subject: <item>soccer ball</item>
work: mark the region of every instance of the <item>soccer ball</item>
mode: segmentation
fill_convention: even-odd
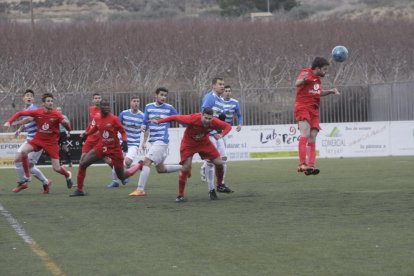
[[[333,48],[332,53],[332,58],[337,62],[342,62],[346,60],[348,56],[348,51],[346,47],[342,46],[337,46]]]

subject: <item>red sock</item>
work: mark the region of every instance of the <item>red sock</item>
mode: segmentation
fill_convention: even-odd
[[[224,170],[223,166],[215,166],[215,169],[217,181],[217,185],[223,185]]]
[[[307,146],[307,138],[305,137],[300,137],[299,142],[298,151],[299,149],[299,158],[300,164],[305,164],[306,160]]]
[[[188,172],[186,171],[180,171],[179,176],[179,191],[178,196],[184,196],[185,187],[188,175]]]
[[[77,177],[77,190],[82,191],[83,193],[84,181],[84,180],[86,176],[86,169],[81,169],[83,168],[79,167]]]
[[[313,167],[316,159],[316,146],[315,142],[311,142],[313,143],[308,143],[308,146],[310,150],[309,159],[309,163],[308,165],[312,167]]]
[[[130,168],[125,171],[126,175],[128,175],[130,177],[134,175],[137,171],[142,169],[143,163],[140,162],[138,163],[134,166]]]
[[[61,174],[65,176],[66,178],[69,177],[69,174],[67,170],[65,170],[63,166],[61,166],[59,172]]]
[[[24,171],[26,177],[28,178],[30,177],[29,168],[28,155],[24,154],[22,154],[22,164]]]

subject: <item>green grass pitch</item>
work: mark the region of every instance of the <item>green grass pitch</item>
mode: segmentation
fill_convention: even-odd
[[[236,192],[232,194],[219,194],[220,200],[210,201],[206,184],[199,181],[199,164],[194,164],[193,175],[186,187],[187,203],[175,204],[178,185],[178,173],[158,175],[153,167],[147,186],[147,197],[132,198],[127,195],[136,187],[138,177],[134,176],[129,184],[113,189],[105,188],[111,179],[110,169],[106,167],[89,167],[85,184],[87,197],[70,198],[63,177],[48,169],[43,169],[46,175],[54,180],[50,195],[42,195],[40,183],[34,179],[30,184],[30,188],[18,194],[11,193],[16,178],[14,169],[0,170],[0,203],[23,227],[26,231],[60,268],[67,275],[301,275],[414,275],[414,157],[387,157],[383,158],[335,159],[321,159],[317,162],[322,174],[315,176],[306,176],[295,171],[298,160],[284,160],[241,162],[230,162],[227,182]],[[4,216],[0,216],[0,275],[51,275],[42,261],[16,233]],[[72,168],[75,182],[76,168]]]

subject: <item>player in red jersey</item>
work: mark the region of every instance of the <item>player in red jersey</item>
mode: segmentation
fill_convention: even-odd
[[[95,116],[100,115],[101,110],[100,108],[100,104],[102,100],[102,96],[98,93],[94,93],[93,96],[92,101],[93,105],[89,107],[90,121],[88,126],[86,130],[87,131],[92,128],[95,124],[95,119],[94,121]],[[88,135],[82,147],[82,154],[80,160],[82,160],[83,156],[96,146],[99,141],[100,135],[99,137],[99,132],[97,132],[91,135]],[[81,139],[83,136],[83,134],[81,134]]]
[[[198,113],[187,115],[174,115],[158,120],[149,120],[153,123],[163,123],[172,121],[176,121],[181,124],[186,125],[186,129],[180,147],[180,163],[182,166],[179,177],[179,192],[175,202],[181,202],[185,201],[184,194],[185,187],[189,172],[191,172],[192,158],[195,153],[198,153],[203,160],[210,160],[215,165],[218,185],[222,183],[224,171],[223,168],[223,162],[217,149],[212,143],[209,138],[209,133],[213,130],[222,131],[221,134],[215,134],[217,139],[219,139],[226,135],[231,130],[231,126],[217,118],[213,117],[213,109],[209,107],[205,107],[202,113]],[[214,188],[209,191],[210,199],[214,200],[218,199]]]
[[[339,91],[335,88],[327,90],[323,90],[321,81],[321,77],[324,77],[328,70],[329,62],[324,58],[320,57],[316,57],[312,63],[311,68],[305,68],[300,71],[295,84],[297,93],[294,108],[294,113],[301,135],[299,141],[299,164],[297,168],[297,172],[303,172],[307,175],[313,174],[315,175],[319,173],[319,169],[315,169],[314,165],[316,158],[316,146],[315,144],[317,135],[320,129],[319,122],[319,115],[320,97],[332,94],[339,95]]]
[[[38,130],[33,139],[23,146],[18,158],[18,162],[22,162],[26,179],[30,179],[28,156],[29,152],[38,151],[43,149],[51,159],[52,166],[55,171],[65,176],[68,188],[72,188],[71,172],[66,170],[65,168],[60,165],[59,154],[59,147],[58,143],[60,134],[59,129],[59,124],[61,124],[69,131],[71,130],[70,123],[64,119],[63,115],[54,109],[53,108],[54,100],[53,95],[49,93],[46,93],[42,95],[43,108],[32,110],[27,110],[18,112],[8,119],[4,126],[9,129],[11,123],[21,116],[29,116],[35,119]],[[25,183],[21,185],[28,185]]]
[[[101,108],[100,115],[96,115],[93,119],[95,123],[93,127],[90,128],[83,134],[88,136],[98,132],[99,138],[97,145],[84,155],[84,156],[80,161],[77,178],[77,190],[69,196],[84,196],[85,194],[83,190],[87,167],[89,166],[98,160],[106,158],[110,158],[118,178],[122,180],[134,175],[139,170],[142,168],[142,163],[138,163],[134,166],[125,171],[124,168],[124,157],[122,151],[126,152],[128,151],[127,140],[127,135],[123,126],[118,117],[110,113],[110,108],[108,100],[101,100]],[[118,136],[118,131],[122,136],[122,144],[120,147],[120,142]]]

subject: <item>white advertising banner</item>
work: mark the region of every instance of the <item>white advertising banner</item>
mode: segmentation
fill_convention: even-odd
[[[5,166],[13,166],[16,153],[19,148],[26,140],[26,136],[22,135],[18,137],[15,137],[14,134],[1,134],[0,137],[0,167]]]
[[[392,121],[390,129],[390,139],[391,155],[414,155],[414,121]]]
[[[390,141],[390,122],[366,122],[362,123],[339,123],[321,124],[322,129],[318,135],[316,145],[319,152],[319,156],[324,157],[341,157],[386,156],[391,154]]]

